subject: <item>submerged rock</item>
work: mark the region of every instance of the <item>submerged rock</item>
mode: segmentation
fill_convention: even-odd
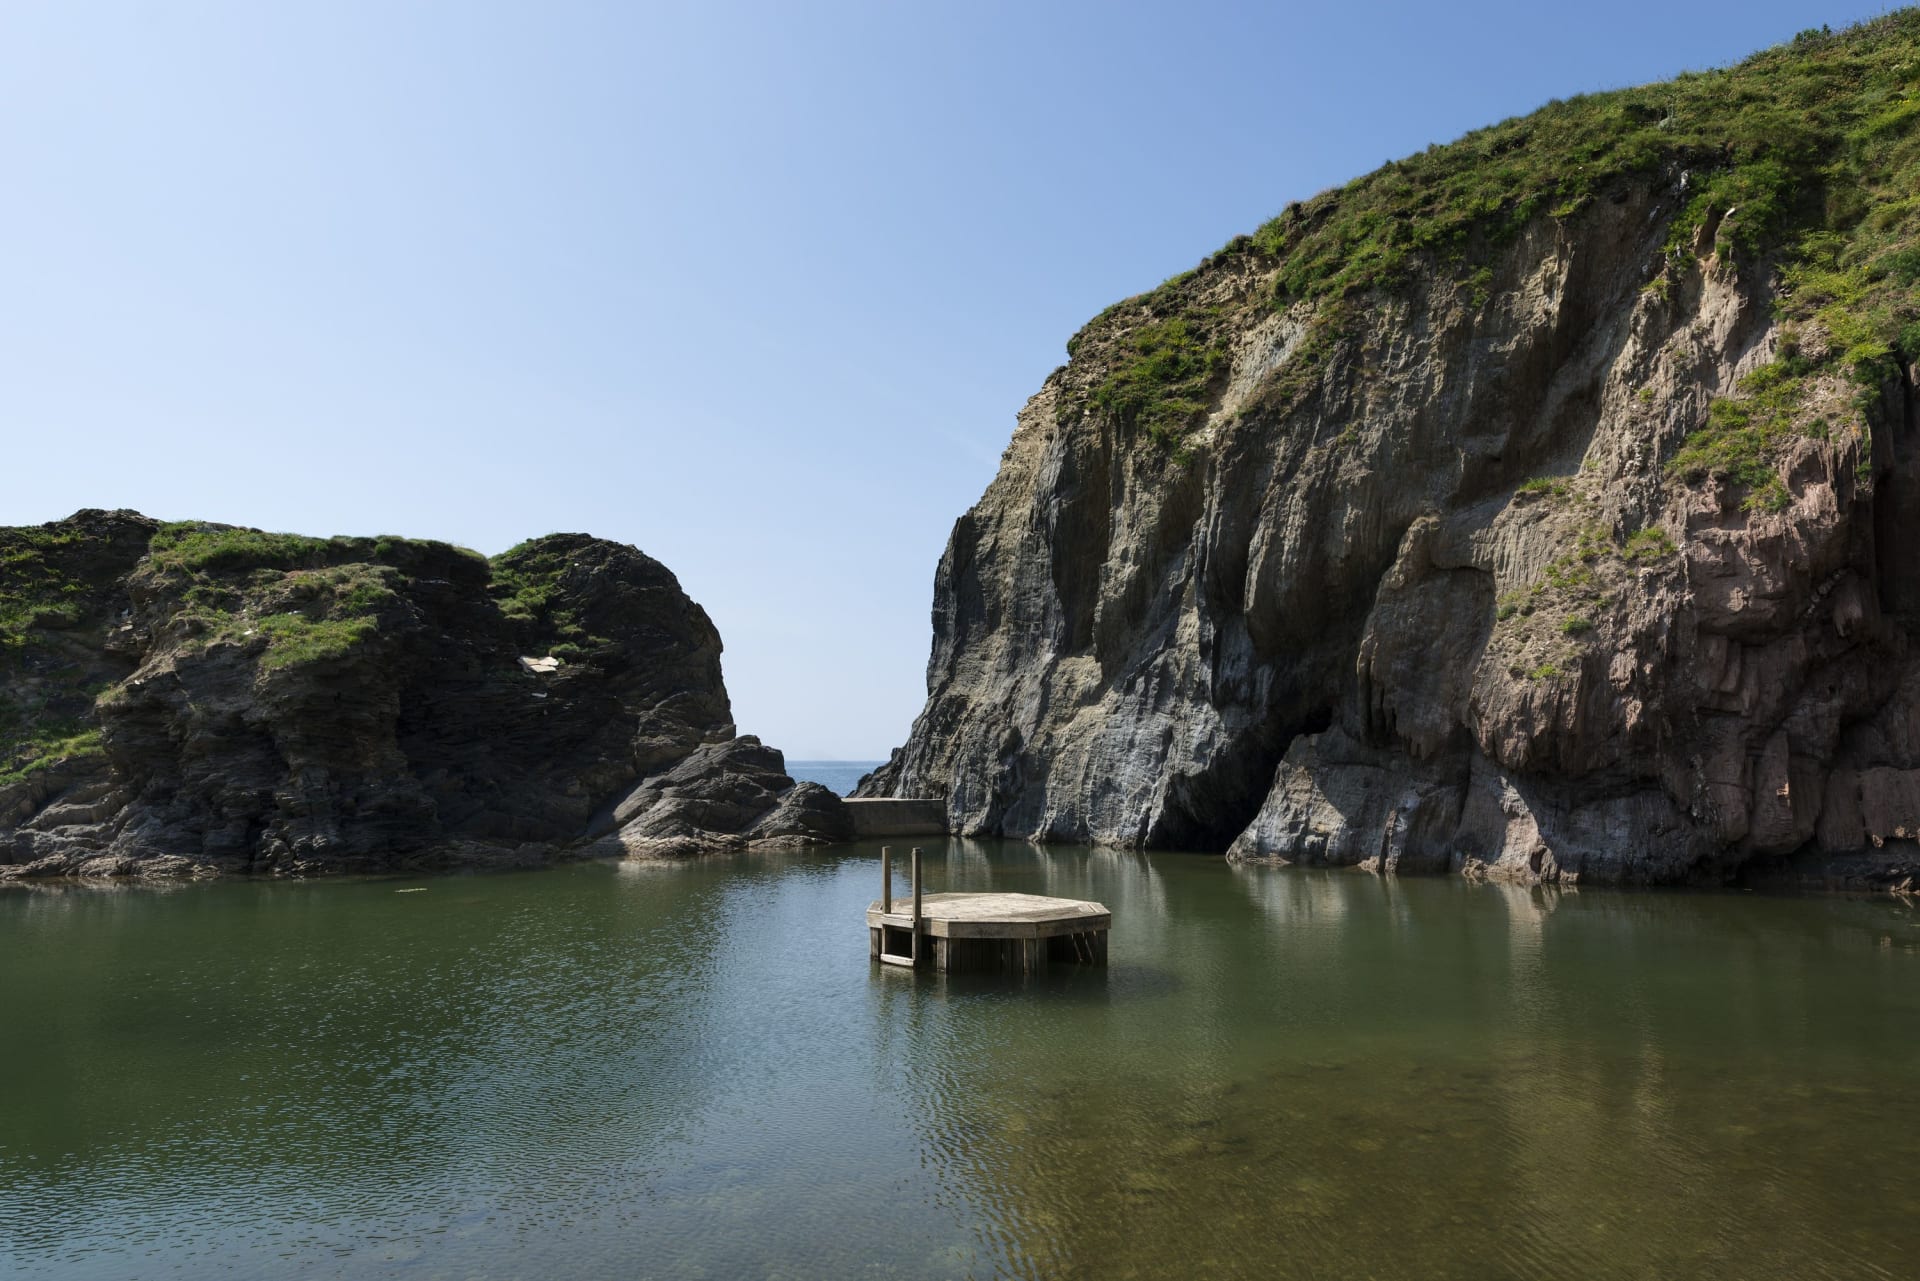
[[[576,534],[548,535],[489,560],[446,544],[391,538],[315,539],[200,523],[164,525],[133,513],[82,512],[62,523],[0,532],[0,877],[310,873],[423,866],[527,864],[604,849],[614,802],[647,788],[684,800],[667,818],[647,809],[635,841],[671,836],[675,854],[830,839],[839,805],[787,777],[780,753],[734,733],[715,627],[664,566],[632,548]]]

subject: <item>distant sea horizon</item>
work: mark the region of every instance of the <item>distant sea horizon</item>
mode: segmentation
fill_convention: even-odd
[[[861,777],[885,762],[877,760],[789,760],[787,764],[787,771],[794,780],[815,782],[827,787],[838,795],[845,796],[851,792]]]

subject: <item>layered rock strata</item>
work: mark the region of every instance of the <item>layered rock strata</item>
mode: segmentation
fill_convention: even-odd
[[[786,776],[780,753],[734,732],[716,629],[666,568],[635,549],[572,533],[539,538],[493,560],[440,543],[395,539],[309,539],[209,524],[163,525],[130,512],[84,512],[57,524],[0,533],[0,876],[238,873],[286,874],[525,863],[578,854],[672,855],[837,839],[847,828],[836,797]]]
[[[1814,36],[1727,75],[1817,76],[1859,94],[1827,108],[1833,132],[1797,159],[1682,141],[1689,111],[1710,113],[1714,86],[1662,86],[1550,109],[1331,192],[1090,324],[1021,414],[995,481],[955,527],[936,573],[928,700],[906,744],[856,795],[942,797],[955,832],[1228,852],[1236,859],[1445,871],[1539,881],[1720,881],[1761,866],[1821,885],[1898,885],[1920,869],[1920,427],[1914,318],[1903,168],[1920,156],[1911,121],[1885,126],[1879,84],[1920,44],[1911,12],[1841,37]],[[1618,127],[1610,145],[1643,149],[1563,172],[1541,162],[1546,195],[1521,189],[1526,156],[1587,112]],[[1429,209],[1479,164],[1502,201],[1442,236],[1413,212],[1369,213]],[[1776,208],[1728,195],[1767,174]]]

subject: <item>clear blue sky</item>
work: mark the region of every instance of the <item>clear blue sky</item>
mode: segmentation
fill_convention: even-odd
[[[795,757],[878,757],[902,739],[922,700],[932,573],[951,524],[989,482],[1019,407],[1063,356],[1064,340],[1098,309],[1184,268],[1294,199],[1552,98],[1724,63],[1822,22],[1840,26],[1885,6],[1805,2],[1345,4],[641,3],[11,3],[0,6],[0,524],[43,522],[94,505],[316,533],[403,532],[496,552],[533,534],[576,529],[636,544],[670,566],[721,627],[737,721]]]

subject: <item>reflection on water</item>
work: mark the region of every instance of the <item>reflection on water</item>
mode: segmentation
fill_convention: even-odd
[[[913,975],[869,964],[861,911],[877,889],[877,850],[674,866],[598,864],[500,876],[304,884],[213,884],[172,893],[16,891],[0,897],[0,1274],[73,1277],[240,1275],[494,1277],[1906,1277],[1920,1248],[1920,914],[1895,900],[1538,890],[1224,865],[1220,860],[953,841],[930,844],[932,885],[1097,898],[1115,911],[1109,970],[1062,969],[1027,981]]]

